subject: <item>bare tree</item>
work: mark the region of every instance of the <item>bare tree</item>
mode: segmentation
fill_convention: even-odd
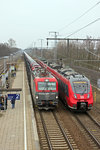
[[[16,41],[11,38],[8,40],[8,42],[10,47],[15,47],[16,45]]]

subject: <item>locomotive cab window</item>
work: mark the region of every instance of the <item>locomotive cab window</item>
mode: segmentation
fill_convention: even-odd
[[[56,82],[38,82],[38,90],[56,90]]]

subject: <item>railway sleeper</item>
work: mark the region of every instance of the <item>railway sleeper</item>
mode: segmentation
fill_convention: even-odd
[[[67,144],[65,145],[61,145],[57,144],[59,145],[55,144],[57,145],[52,145],[53,148],[59,148],[59,149],[61,148],[66,149],[64,148],[69,148]]]
[[[62,133],[55,133],[49,132],[47,133],[51,136],[55,136],[60,137],[58,136],[62,137],[63,136]]]
[[[65,145],[66,145],[66,142],[64,141],[60,142],[62,141],[51,141],[52,144]]]
[[[64,137],[62,140],[62,138],[54,137],[50,137],[50,140],[59,141],[65,141]]]

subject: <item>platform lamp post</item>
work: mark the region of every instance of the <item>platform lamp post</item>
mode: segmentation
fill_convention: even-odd
[[[5,56],[3,57],[4,61],[4,65],[3,63],[4,67],[4,71],[3,73],[4,81],[3,86],[6,86],[6,75],[5,77],[6,71],[6,59],[10,56]],[[6,92],[3,92],[4,95],[6,95]],[[4,109],[5,107],[5,101],[4,103]]]
[[[51,31],[50,30],[49,35],[52,34],[54,34],[55,42],[54,57],[54,61],[57,62],[57,37],[59,34],[59,32]]]
[[[11,64],[13,60],[13,54],[10,54],[9,60],[10,64],[9,71],[10,75],[9,73],[9,87],[11,87]]]

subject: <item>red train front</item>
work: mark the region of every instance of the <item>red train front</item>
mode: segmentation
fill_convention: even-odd
[[[48,74],[48,76],[44,75],[43,76],[37,75],[35,75],[34,77],[35,71],[33,75],[32,73],[31,80],[31,88],[33,88],[32,90],[33,94],[32,92],[33,95],[35,106],[36,104],[39,109],[44,109],[48,110],[49,109],[53,109],[57,106],[58,102],[58,83],[57,81],[52,75]],[[40,72],[40,69],[39,70]]]
[[[62,78],[62,80],[59,80],[59,94],[62,99],[64,102],[64,103],[68,105],[68,107],[74,110],[88,110],[92,108],[93,104],[93,99],[92,90],[90,82],[85,76],[79,75],[72,75],[68,78],[70,79]]]

